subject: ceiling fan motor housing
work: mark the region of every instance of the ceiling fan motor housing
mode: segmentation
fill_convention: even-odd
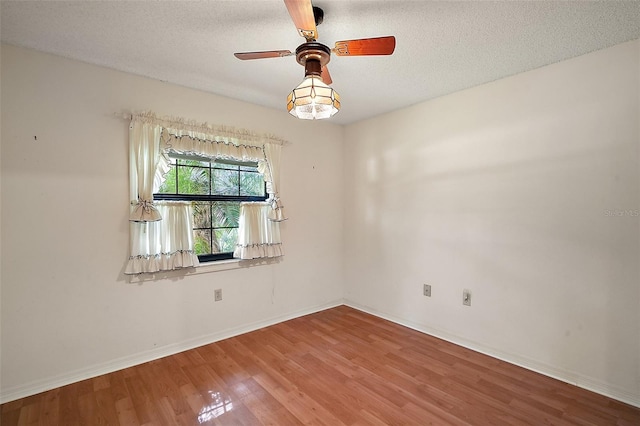
[[[316,26],[320,25],[323,21],[324,17],[324,10],[319,7],[313,6],[314,21],[315,21]]]
[[[305,67],[305,76],[312,75],[320,76],[321,74],[322,67],[329,63],[331,51],[327,46],[317,42],[308,42],[299,46],[296,50],[296,58],[297,62]]]

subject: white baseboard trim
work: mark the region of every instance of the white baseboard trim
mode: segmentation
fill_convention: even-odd
[[[424,324],[416,323],[346,299],[343,304],[353,308],[390,321],[472,350],[524,368],[538,373],[614,399],[633,406],[640,408],[640,394],[608,384],[582,374],[557,368],[540,362],[483,345],[477,342],[465,339],[447,332],[430,327]]]
[[[60,375],[39,380],[10,388],[4,389],[0,392],[0,404],[5,403],[70,384],[127,368],[212,343],[306,315],[339,306],[343,304],[343,300],[339,299],[327,303],[306,308],[214,333],[190,339],[177,343],[134,354]]]

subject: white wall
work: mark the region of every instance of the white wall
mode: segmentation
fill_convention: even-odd
[[[2,352],[1,397],[8,400],[207,342],[259,326],[340,303],[343,296],[341,243],[342,211],[326,200],[342,198],[342,127],[326,123],[297,121],[283,110],[273,110],[156,81],[3,44],[2,51],[1,248],[1,346]],[[289,220],[281,226],[286,256],[280,263],[198,275],[168,274],[170,278],[131,285],[122,273],[128,254],[128,123],[113,113],[150,109],[157,113],[243,128],[260,133],[272,133],[291,142],[283,149],[281,193]],[[215,288],[223,288],[223,302],[213,302]]]
[[[640,232],[639,117],[640,43],[635,41],[467,90],[349,126],[345,133],[345,298],[349,304],[562,379],[640,405]],[[472,290],[472,307],[462,306],[462,289]],[[422,283],[432,284],[432,298],[422,296]]]

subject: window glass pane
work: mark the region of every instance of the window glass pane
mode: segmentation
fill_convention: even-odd
[[[263,177],[260,173],[244,172],[240,172],[240,177],[241,185],[240,195],[253,196],[260,196],[264,195],[265,186]]]
[[[193,167],[187,166],[177,166],[178,184],[178,194],[196,194],[205,195],[209,194],[210,172],[208,168]]]
[[[238,223],[240,204],[239,202],[226,202],[223,201],[219,202],[212,202],[212,221],[213,219],[212,227],[238,227]]]
[[[257,172],[257,163],[256,165],[246,166],[240,166],[240,170],[243,171],[252,171]]]
[[[165,176],[165,180],[159,189],[157,193],[171,193],[176,194],[176,168],[172,165],[170,169]]]
[[[238,168],[239,166],[235,164],[228,164],[224,162],[217,162],[213,164],[213,167],[217,169],[232,170],[238,170]]]
[[[196,166],[208,168],[211,162],[207,161],[191,160],[182,159],[178,159],[179,165]]]
[[[208,228],[207,230],[193,230],[194,240],[194,250],[197,255],[202,254],[207,254],[211,253],[211,232]]]
[[[239,195],[238,180],[238,172],[230,170],[216,168],[212,170],[212,194],[221,195]]]
[[[194,228],[211,228],[211,208],[210,210],[211,202],[194,202],[193,205]]]
[[[219,252],[234,252],[237,243],[238,229],[236,228],[230,228],[228,229],[214,229],[215,238],[218,242]]]

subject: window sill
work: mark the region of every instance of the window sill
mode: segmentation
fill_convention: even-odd
[[[265,265],[275,264],[281,262],[283,257],[278,257],[249,260],[233,259],[213,261],[203,263],[195,268],[187,268],[168,271],[161,271],[156,273],[152,273],[136,275],[128,275],[127,279],[129,283],[140,283],[150,281],[156,281],[169,278],[183,278],[186,276],[203,274],[251,267]]]
[[[203,263],[195,269],[190,269],[188,274],[191,275],[214,272],[228,270],[245,268],[257,266],[274,264],[279,263],[283,260],[283,256],[278,257],[264,258],[246,260],[236,259],[231,259],[214,261]]]
[[[239,259],[229,259],[223,260],[213,261],[202,263],[191,272],[191,271],[187,274],[192,275],[221,271],[242,268],[241,264],[244,262]]]

